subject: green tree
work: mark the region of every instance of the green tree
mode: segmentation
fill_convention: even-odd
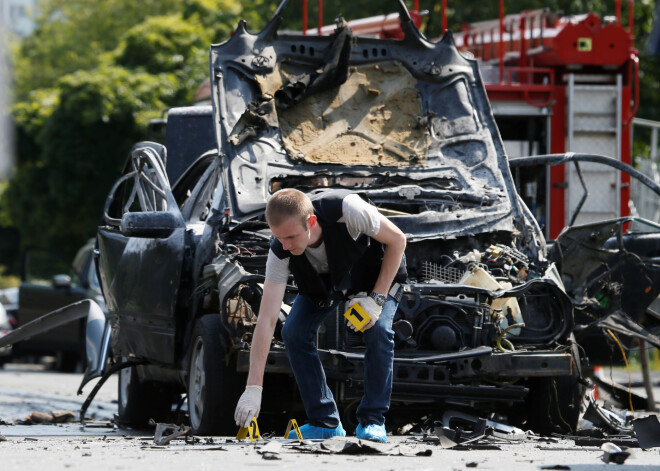
[[[16,100],[12,112],[17,131],[18,160],[14,174],[0,197],[0,224],[16,226],[20,232],[22,245],[56,247],[71,257],[81,243],[93,234],[99,221],[107,192],[118,175],[132,144],[145,138],[147,122],[168,107],[189,104],[196,89],[208,73],[208,43],[227,39],[241,12],[241,2],[229,0],[177,0],[134,2],[123,0],[46,0],[34,35],[25,39],[15,50],[13,59],[17,84]]]
[[[115,179],[131,145],[141,138],[149,113],[166,107],[166,99],[176,93],[176,78],[170,74],[152,75],[117,67],[103,67],[92,71],[81,71],[65,76],[58,82],[59,102],[40,128],[34,139],[41,150],[37,158],[21,160],[18,168],[3,196],[4,203],[11,222],[20,229],[23,244],[61,248],[70,255],[93,231],[100,219],[105,195]],[[25,103],[21,103],[20,110],[26,108]]]

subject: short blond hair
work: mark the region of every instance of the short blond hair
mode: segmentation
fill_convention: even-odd
[[[269,200],[266,207],[265,215],[268,225],[272,227],[277,227],[290,218],[298,218],[303,226],[306,226],[308,216],[314,212],[312,202],[305,194],[298,190],[289,188],[277,191]]]

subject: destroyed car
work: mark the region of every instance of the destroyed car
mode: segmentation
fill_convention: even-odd
[[[119,421],[136,426],[165,417],[178,397],[185,392],[192,429],[196,434],[235,433],[233,411],[248,371],[251,338],[256,322],[271,234],[264,218],[265,202],[278,189],[295,187],[313,196],[339,188],[360,192],[406,234],[409,279],[393,325],[396,333],[392,405],[387,424],[399,424],[449,411],[468,411],[545,433],[575,430],[582,394],[580,349],[574,339],[574,308],[555,263],[549,257],[542,232],[517,193],[476,62],[459,54],[448,31],[439,43],[429,43],[413,25],[403,2],[398,2],[405,39],[400,41],[355,37],[341,19],[334,34],[316,37],[277,33],[286,0],[262,32],[251,34],[242,21],[229,41],[211,47],[210,65],[213,106],[169,110],[165,145],[145,141],[133,147],[123,173],[108,195],[98,235],[98,267],[109,314],[112,350],[119,363]],[[361,335],[347,329],[339,306],[336,317],[329,318],[317,332],[320,355],[346,428],[356,425],[354,413],[362,394],[363,346]],[[264,398],[259,419],[283,428],[290,417],[305,417],[279,333],[298,290],[291,279],[267,360]]]

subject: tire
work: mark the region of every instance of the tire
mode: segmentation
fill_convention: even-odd
[[[571,335],[573,357],[575,362],[575,370],[571,376],[567,376],[544,378],[535,378],[528,381],[529,390],[524,409],[527,415],[526,428],[542,435],[549,435],[553,433],[568,434],[574,433],[577,429],[578,420],[580,415],[580,408],[585,392],[585,387],[581,381],[581,361],[575,340]]]
[[[188,396],[188,407],[191,425],[194,435],[234,435],[237,429],[233,418],[234,410],[241,391],[239,377],[234,368],[225,364],[225,351],[222,343],[220,325],[220,318],[218,314],[207,314],[198,319],[194,328],[188,357],[189,361],[187,388]]]
[[[118,420],[121,425],[139,428],[146,428],[150,418],[158,422],[166,422],[173,403],[173,396],[167,387],[153,382],[140,382],[137,372],[136,366],[119,370],[118,387]]]

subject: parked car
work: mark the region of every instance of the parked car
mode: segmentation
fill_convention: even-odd
[[[84,246],[80,248],[70,266],[56,254],[50,250],[31,249],[26,252],[22,279],[18,292],[18,304],[15,309],[16,325],[22,326],[52,311],[81,300],[91,298],[103,307],[104,301],[101,293],[95,266],[93,262],[94,239],[90,239]],[[60,371],[72,372],[85,360],[85,319],[50,330],[16,344],[13,348],[13,357],[40,356],[55,356],[55,368]]]
[[[1,338],[8,334],[15,327],[16,323],[15,319],[12,314],[8,314],[7,310],[2,300],[6,299],[0,291],[0,338]],[[6,346],[4,347],[0,347],[0,366],[3,366],[11,358],[12,350],[12,346]]]
[[[574,337],[574,307],[555,262],[549,259],[543,234],[516,190],[476,62],[459,54],[448,31],[440,43],[430,44],[413,25],[402,1],[399,5],[405,39],[401,41],[354,37],[341,20],[334,35],[316,37],[277,33],[286,0],[260,34],[249,33],[242,21],[229,41],[211,47],[212,106],[169,110],[165,145],[145,141],[133,147],[123,173],[108,195],[103,222],[98,231],[98,267],[112,331],[112,349],[117,358],[142,363],[122,371],[119,380],[119,420],[137,426],[166,417],[177,394],[186,393],[193,433],[234,433],[233,411],[249,366],[249,350],[258,312],[271,234],[263,216],[267,198],[279,189],[295,187],[313,197],[340,188],[363,193],[406,234],[409,279],[395,319],[396,340],[392,404],[387,423],[395,424],[456,410],[497,418],[544,433],[575,430],[582,396],[581,355]],[[317,333],[322,362],[346,426],[355,425],[354,413],[362,393],[363,343],[360,335],[345,328],[340,307]],[[277,327],[266,367],[264,401],[259,419],[281,425],[304,414]],[[297,289],[291,280],[281,311],[279,327],[284,323]]]

